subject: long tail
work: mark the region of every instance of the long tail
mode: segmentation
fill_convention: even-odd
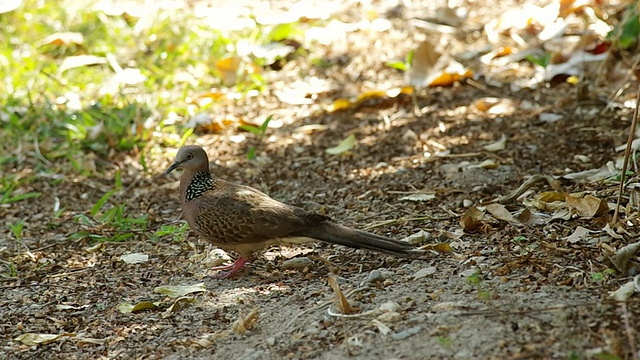
[[[363,231],[353,229],[327,221],[316,227],[299,232],[299,236],[305,236],[326,242],[345,246],[360,249],[366,249],[402,257],[419,257],[425,254],[426,252],[415,247],[411,244],[386,237]]]

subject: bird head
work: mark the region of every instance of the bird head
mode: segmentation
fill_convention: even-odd
[[[188,145],[180,148],[172,164],[165,172],[166,175],[176,169],[186,169],[195,171],[208,170],[209,166],[208,156],[202,147],[195,145]]]

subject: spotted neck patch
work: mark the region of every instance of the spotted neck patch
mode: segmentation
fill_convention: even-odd
[[[213,180],[210,173],[207,171],[202,171],[197,173],[196,173],[186,189],[186,193],[185,197],[187,202],[191,201],[201,196],[205,192],[213,188]]]

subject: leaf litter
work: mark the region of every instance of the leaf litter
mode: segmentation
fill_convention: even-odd
[[[265,182],[274,196],[313,209],[323,203],[333,219],[358,227],[389,221],[371,230],[401,239],[422,230],[433,235],[421,238],[431,246],[444,240],[451,251],[424,262],[318,245],[317,252],[325,259],[307,267],[279,272],[282,256],[255,259],[255,270],[229,281],[205,281],[210,291],[200,291],[197,303],[188,296],[174,297],[175,313],[150,311],[125,315],[113,310],[122,299],[142,299],[156,295],[149,290],[171,283],[190,283],[207,271],[205,264],[187,264],[189,257],[210,251],[209,247],[189,237],[181,242],[151,242],[137,233],[134,241],[99,247],[85,238],[72,242],[46,244],[37,239],[54,239],[57,232],[74,233],[78,224],[61,220],[55,233],[47,224],[30,220],[24,241],[33,257],[11,257],[18,274],[29,274],[28,283],[13,275],[4,278],[3,316],[9,326],[2,328],[8,340],[26,333],[48,335],[34,340],[35,351],[15,339],[5,346],[19,358],[31,358],[34,351],[68,358],[78,353],[97,358],[116,350],[123,357],[168,356],[211,356],[211,351],[226,356],[261,356],[284,357],[291,353],[303,358],[371,358],[373,353],[391,357],[425,354],[442,357],[570,357],[573,353],[623,357],[630,352],[618,311],[604,300],[610,291],[624,287],[630,310],[638,312],[627,284],[616,276],[638,260],[634,245],[637,208],[627,205],[625,230],[612,237],[605,228],[613,185],[593,178],[563,179],[560,190],[547,177],[578,174],[616,160],[613,147],[624,141],[624,135],[610,124],[627,115],[624,108],[597,116],[581,116],[579,111],[603,108],[587,104],[562,103],[563,96],[575,89],[572,79],[550,87],[545,86],[545,60],[560,53],[545,47],[554,39],[569,38],[559,18],[575,21],[577,12],[552,6],[527,6],[508,16],[482,6],[477,8],[492,48],[486,67],[479,69],[496,88],[480,89],[453,81],[414,98],[423,111],[418,122],[402,96],[389,97],[387,103],[368,102],[383,98],[378,89],[401,88],[404,79],[381,65],[387,60],[371,56],[351,59],[350,66],[324,70],[329,77],[343,80],[342,72],[360,74],[372,87],[345,81],[338,93],[317,94],[351,100],[328,118],[319,103],[303,104],[304,117],[290,109],[260,109],[286,112],[297,127],[310,126],[293,145],[277,139],[264,149],[279,166],[259,167],[236,157],[244,142],[227,142],[225,137],[235,126],[222,127],[196,140],[216,151],[216,170],[221,177],[259,187]],[[155,223],[175,221],[178,206],[174,185],[142,176],[135,186],[149,189],[147,196],[132,195],[130,212],[153,213]],[[85,182],[62,179],[58,188],[41,179],[23,189],[56,196],[68,209],[64,216],[88,211],[101,196]],[[473,187],[441,174],[438,165],[449,164],[456,158],[427,156],[439,152],[468,155],[485,170],[508,169],[519,174],[499,181],[473,173]],[[534,108],[516,106],[484,115],[474,104],[489,92],[526,87],[536,90]],[[335,302],[324,281],[329,271],[339,272],[335,287],[359,290],[342,294],[349,304],[363,310],[354,317],[320,311]],[[401,57],[424,39],[415,30],[401,29],[405,42],[379,36],[381,43],[394,45],[394,57]],[[358,158],[321,155],[347,135],[358,139]],[[350,27],[350,51],[358,51],[376,28],[368,18],[364,27]],[[390,191],[415,192],[416,188],[436,189],[437,201],[402,201]],[[78,334],[84,329],[89,339],[109,338],[105,343],[78,348],[54,334]],[[587,61],[574,63],[578,52],[554,60],[571,65],[553,78],[591,71]],[[155,266],[127,266],[120,258],[125,253],[149,254]],[[535,121],[543,108],[563,109],[571,115],[551,121]],[[32,214],[45,213],[52,205],[33,198],[20,202]],[[255,70],[246,64],[222,69],[230,82]],[[357,285],[366,280],[368,271],[381,268],[384,280],[365,290]],[[76,309],[55,309],[61,295],[77,305],[89,298],[94,306]],[[451,37],[445,53],[462,64],[458,40]],[[255,119],[256,111],[240,99],[233,111]],[[371,319],[387,301],[399,304],[386,317]],[[483,149],[501,134],[510,140],[506,147]],[[8,224],[21,216],[16,207],[3,207]],[[41,322],[43,310],[69,322]],[[607,236],[597,243],[586,239],[586,230],[571,238],[579,226],[590,231],[590,237]],[[207,119],[223,118],[224,106],[210,110]],[[625,92],[606,88],[621,102],[629,100]],[[470,25],[467,18],[449,27],[450,31]],[[588,154],[589,163],[574,161],[573,154]],[[130,165],[123,179],[141,177]],[[594,16],[587,10],[597,5],[580,5],[587,20]],[[122,71],[139,83],[141,73]],[[531,52],[529,42],[549,53]],[[581,52],[596,40],[570,49]],[[545,175],[529,182],[517,176],[538,176]],[[159,155],[152,168],[165,166]],[[203,353],[184,344],[208,348]],[[245,331],[232,331],[237,321]],[[411,222],[397,220],[403,217],[421,219]],[[155,326],[140,325],[141,318]],[[418,135],[408,139],[407,129]],[[413,277],[422,270],[430,275]],[[502,206],[485,205],[497,200]]]

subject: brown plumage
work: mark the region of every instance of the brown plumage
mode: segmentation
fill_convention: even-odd
[[[346,227],[335,223],[325,216],[309,212],[300,208],[284,204],[251,187],[235,184],[219,179],[210,173],[208,156],[200,146],[191,145],[182,147],[177,154],[173,164],[166,170],[167,174],[176,169],[182,169],[183,173],[180,180],[180,198],[184,217],[196,234],[205,240],[227,251],[232,251],[241,255],[233,264],[214,268],[214,270],[224,270],[218,277],[226,277],[236,273],[253,253],[275,244],[294,244],[317,240],[350,247],[375,251],[405,257],[421,256],[424,252],[407,243],[382,236]]]

